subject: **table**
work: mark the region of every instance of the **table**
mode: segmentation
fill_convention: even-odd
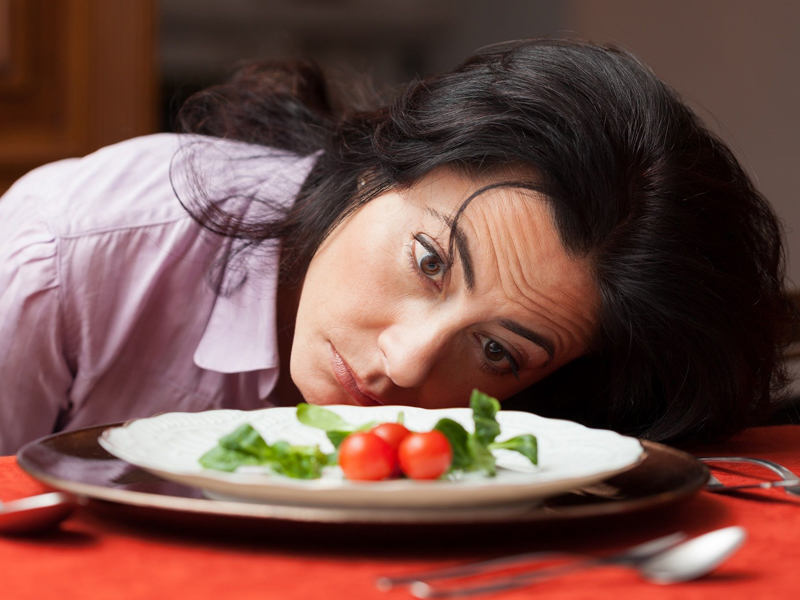
[[[405,590],[377,591],[373,581],[380,575],[394,575],[527,549],[558,549],[601,554],[678,530],[696,534],[735,523],[748,529],[749,538],[744,547],[717,571],[704,579],[663,587],[642,581],[630,570],[614,567],[585,571],[566,578],[537,584],[535,588],[480,597],[507,600],[530,598],[534,592],[538,599],[619,598],[692,600],[711,597],[736,598],[771,598],[794,595],[799,587],[795,572],[800,562],[800,500],[774,488],[730,497],[703,492],[665,512],[632,516],[621,525],[619,521],[560,532],[554,531],[527,539],[510,540],[508,546],[448,545],[446,540],[420,540],[420,544],[380,549],[379,541],[367,548],[343,541],[320,545],[269,540],[237,540],[185,535],[138,528],[84,509],[63,523],[61,531],[41,537],[0,538],[0,596],[5,600],[20,600],[48,598],[91,600],[96,599],[134,600],[156,598],[293,600],[298,599],[396,599],[412,597]],[[800,474],[800,425],[751,428],[727,442],[689,449],[698,456],[741,455],[775,460]],[[0,457],[0,499],[7,501],[46,490],[20,470],[13,457]],[[745,465],[730,465],[739,473],[748,473],[770,480],[770,473]],[[745,482],[739,474],[714,471],[726,483]]]

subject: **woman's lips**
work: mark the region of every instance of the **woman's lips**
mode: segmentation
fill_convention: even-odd
[[[382,405],[384,403],[362,391],[361,387],[355,377],[353,373],[331,343],[330,346],[331,360],[334,374],[341,385],[355,401],[358,404],[364,406],[371,406]]]

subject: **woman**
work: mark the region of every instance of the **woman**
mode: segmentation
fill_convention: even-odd
[[[305,64],[245,68],[232,82],[189,99],[180,116],[184,138],[166,135],[131,140],[82,159],[42,167],[20,180],[0,203],[1,413],[0,450],[8,452],[45,433],[172,410],[250,408],[299,402],[415,405],[429,407],[464,405],[475,386],[513,406],[658,440],[724,436],[760,419],[783,384],[779,344],[786,316],[780,223],[726,147],[707,131],[676,94],[629,54],[615,49],[565,41],[530,40],[483,48],[453,72],[410,83],[390,106],[361,111],[332,103],[320,73]]]

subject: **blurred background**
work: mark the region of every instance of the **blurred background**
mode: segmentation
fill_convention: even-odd
[[[310,57],[343,81],[355,74],[368,74],[380,88],[456,65],[474,49],[497,41],[538,36],[573,37],[623,46],[639,56],[680,93],[714,131],[727,142],[781,216],[786,227],[792,288],[800,287],[800,206],[794,170],[800,168],[800,2],[793,0],[490,0],[0,0],[0,191],[34,166],[68,156],[78,156],[115,141],[156,131],[170,131],[178,104],[194,91],[224,80],[241,59]]]
[[[710,127],[726,140],[784,220],[788,236],[790,278],[800,286],[800,206],[794,174],[800,163],[800,1],[785,0],[377,0],[0,0],[0,191],[33,166],[68,156],[78,156],[127,137],[171,129],[176,107],[192,92],[225,79],[241,59],[310,57],[343,81],[357,73],[371,77],[379,88],[455,66],[474,49],[498,41],[536,36],[575,37],[620,45],[634,52],[684,96]]]

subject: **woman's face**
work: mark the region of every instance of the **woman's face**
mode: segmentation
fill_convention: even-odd
[[[312,260],[302,287],[291,356],[291,378],[308,402],[316,404],[395,404],[432,408],[468,405],[471,390],[475,387],[502,400],[532,384],[585,352],[597,322],[597,293],[586,263],[566,255],[545,202],[529,191],[510,188],[490,189],[474,199],[459,219],[454,265],[447,267],[451,217],[469,195],[490,181],[470,181],[449,170],[438,170],[407,191],[387,191],[352,214],[325,241]]]

